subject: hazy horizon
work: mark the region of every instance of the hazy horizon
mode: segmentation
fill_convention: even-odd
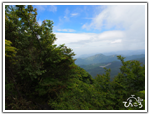
[[[118,55],[121,54],[123,56],[127,56],[136,55],[145,54],[145,49],[140,49],[138,50],[121,50],[109,52],[102,52],[92,53],[86,54],[82,53],[84,54],[73,56],[76,58],[88,57],[93,56],[98,54],[102,54],[106,56],[114,55]]]

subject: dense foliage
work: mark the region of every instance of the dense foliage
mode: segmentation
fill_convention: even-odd
[[[136,107],[125,108],[123,102],[124,101],[133,94],[142,98],[145,99],[145,65],[141,66],[139,61],[128,61],[124,62],[124,58],[120,56],[117,58],[122,62],[123,66],[120,68],[120,72],[111,83],[110,79],[110,74],[111,70],[105,68],[105,74],[99,75],[94,79],[83,69],[75,64],[75,60],[73,58],[74,54],[70,48],[68,48],[63,44],[59,46],[55,45],[54,42],[56,39],[55,35],[52,32],[52,27],[53,22],[49,20],[44,20],[42,24],[43,25],[39,25],[36,19],[37,11],[31,6],[16,5],[18,6],[5,6],[5,109],[8,110],[70,110],[102,110],[138,109],[140,108]],[[145,109],[145,100],[141,102],[144,105],[141,109]]]

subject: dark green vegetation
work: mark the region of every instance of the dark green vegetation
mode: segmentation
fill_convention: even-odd
[[[119,56],[118,57],[122,64],[120,68],[120,72],[111,83],[110,78],[110,69],[105,69],[105,73],[102,75],[97,75],[94,80],[89,73],[75,64],[75,60],[73,58],[74,54],[71,49],[63,45],[58,46],[53,44],[56,39],[55,35],[52,32],[52,26],[53,22],[49,20],[44,20],[41,26],[37,23],[36,18],[37,13],[35,8],[34,10],[32,6],[5,6],[5,109],[8,110],[75,110],[118,110],[145,109],[145,65],[141,66],[139,61],[134,60],[125,62],[123,57]],[[142,102],[143,108],[133,107],[125,108],[123,102],[127,100],[131,95],[133,93],[136,97],[140,97],[144,100]]]

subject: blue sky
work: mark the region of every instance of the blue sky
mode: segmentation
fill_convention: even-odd
[[[38,15],[37,16],[37,20],[40,25],[44,19],[45,21],[46,19],[51,20],[54,22],[53,26],[53,32],[56,36],[58,38],[55,43],[56,45],[64,44],[73,50],[77,56],[84,54],[99,53],[115,51],[124,50],[132,50],[145,49],[145,13],[145,5],[141,4],[135,5],[126,4],[112,5],[106,5],[108,4],[102,5],[60,5],[54,4],[56,5],[33,5],[37,10]]]
[[[48,19],[53,21],[54,23],[54,32],[73,33],[88,33],[90,32],[95,33],[99,33],[99,31],[95,30],[90,30],[83,29],[82,25],[85,23],[90,23],[90,22],[97,13],[95,12],[96,8],[100,8],[100,6],[102,11],[104,6],[96,5],[92,6],[94,5],[35,5],[34,7],[38,9],[38,14],[37,19],[40,23],[41,24],[43,20]],[[101,31],[103,31],[102,29]]]

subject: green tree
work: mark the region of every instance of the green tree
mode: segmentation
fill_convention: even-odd
[[[126,61],[125,63],[124,58],[125,57],[117,56],[120,61],[121,61],[123,65],[120,69],[121,73],[118,74],[115,78],[112,83],[113,91],[113,92],[115,96],[115,100],[113,100],[117,103],[116,104],[114,108],[117,109],[126,109],[123,104],[122,102],[127,100],[131,95],[136,94],[138,94],[139,91],[141,91],[145,90],[145,65],[141,66],[140,62],[135,60],[131,61]],[[135,95],[137,96],[139,95]],[[143,107],[142,109],[144,109]]]
[[[94,80],[91,75],[82,68],[78,66],[77,67],[77,72],[79,80],[83,81],[84,82],[89,84],[93,84]]]
[[[5,56],[9,58],[14,57],[17,52],[16,50],[18,50],[16,48],[11,46],[12,42],[8,40],[5,39]]]
[[[6,88],[6,109],[52,109],[48,105],[48,100],[52,98],[56,98],[56,94],[59,94],[60,91],[65,89],[72,84],[71,79],[75,77],[74,70],[76,67],[74,63],[74,59],[71,57],[75,55],[70,48],[68,48],[64,45],[57,46],[53,44],[56,39],[55,35],[52,32],[52,27],[53,22],[49,20],[44,20],[41,26],[38,23],[36,19],[37,11],[31,6],[18,5],[16,6],[5,6],[5,33],[6,45],[12,43],[12,47],[6,47],[6,52],[7,52],[12,50],[16,54],[15,58],[16,62],[14,65],[10,63],[8,58],[6,61],[6,74],[5,78],[6,82],[6,86],[12,87],[10,88]],[[17,53],[13,50],[16,48],[17,49]],[[11,41],[12,42],[8,42],[8,40]]]

